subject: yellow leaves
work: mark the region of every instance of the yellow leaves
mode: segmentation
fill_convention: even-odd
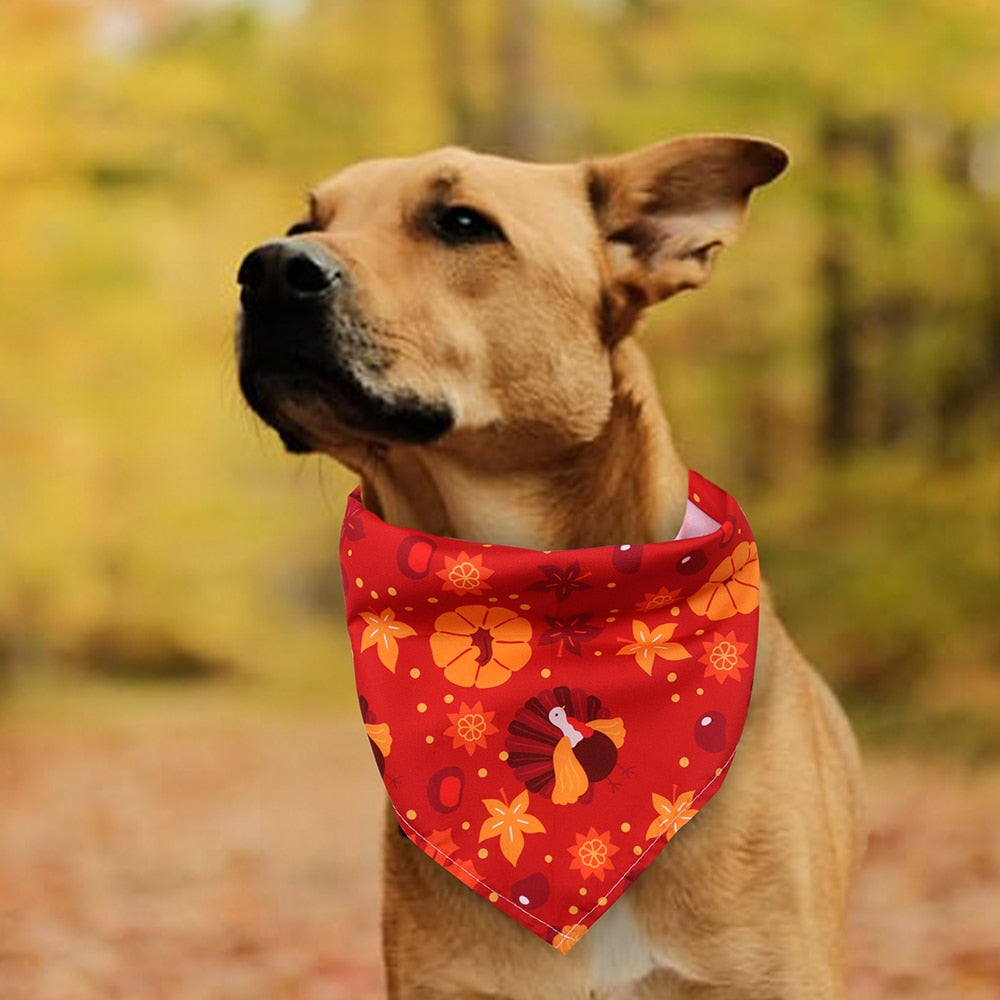
[[[544,825],[534,816],[528,813],[529,793],[525,790],[509,803],[504,799],[482,799],[483,804],[490,815],[482,824],[479,836],[479,843],[495,837],[499,838],[501,851],[508,862],[515,867],[524,847],[524,837],[528,834],[546,832]]]
[[[676,786],[674,793],[676,797],[673,801],[655,793],[651,793],[652,803],[657,815],[648,827],[646,835],[647,839],[653,839],[660,836],[666,836],[668,843],[679,829],[692,819],[699,811],[691,806],[695,793],[694,789],[676,796]]]
[[[416,634],[415,630],[403,622],[396,620],[393,609],[385,609],[379,614],[373,611],[361,612],[360,616],[368,625],[363,634],[360,649],[363,651],[376,644],[380,661],[391,671],[395,672],[399,652],[398,645],[399,640]]]
[[[657,657],[674,661],[690,658],[691,655],[682,644],[669,642],[677,627],[677,623],[668,623],[651,630],[643,621],[633,620],[633,634],[635,641],[620,648],[617,655],[634,656],[637,664],[650,676]]]

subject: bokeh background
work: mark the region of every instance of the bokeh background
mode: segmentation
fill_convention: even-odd
[[[689,463],[739,496],[758,532],[765,568],[790,629],[846,702],[864,743],[873,781],[873,871],[855,917],[854,995],[916,998],[1000,995],[1000,220],[1000,7],[987,0],[237,0],[5,0],[0,11],[0,992],[4,998],[149,997],[363,997],[379,995],[373,836],[378,799],[347,719],[354,707],[335,546],[349,477],[327,459],[290,457],[240,402],[232,357],[237,265],[246,250],[299,218],[309,186],[350,161],[454,142],[539,160],[619,151],[687,131],[732,131],[765,135],[791,150],[793,170],[756,196],[744,242],[722,259],[708,288],[653,311],[642,328],[677,438]]]

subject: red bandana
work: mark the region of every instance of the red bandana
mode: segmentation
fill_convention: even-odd
[[[376,761],[405,835],[454,876],[561,951],[567,952],[722,785],[743,729],[756,657],[759,579],[756,545],[745,517],[732,496],[691,472],[687,513],[678,539],[662,543],[547,552],[437,537],[391,526],[363,507],[358,490],[349,497],[340,545],[346,607],[362,713]]]

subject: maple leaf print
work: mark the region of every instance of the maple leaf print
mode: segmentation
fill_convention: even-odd
[[[363,651],[376,644],[379,660],[394,674],[399,654],[398,640],[416,635],[416,631],[410,626],[401,621],[396,620],[395,613],[392,609],[385,609],[380,614],[373,611],[361,612],[360,616],[367,625],[362,637],[360,649]]]
[[[501,788],[502,799],[483,799],[482,802],[490,815],[482,824],[479,836],[479,843],[495,837],[499,838],[502,853],[509,863],[515,867],[524,847],[524,838],[526,834],[546,832],[544,825],[534,816],[528,813],[529,793],[525,790],[508,803],[505,794]]]
[[[633,620],[633,634],[635,641],[620,648],[617,655],[634,656],[637,664],[651,677],[656,657],[674,661],[691,658],[691,655],[682,644],[669,641],[677,627],[676,623],[663,624],[652,630],[641,620]]]
[[[665,835],[668,843],[679,829],[692,819],[699,811],[691,806],[695,793],[694,789],[677,796],[676,785],[674,791],[675,798],[671,800],[655,793],[651,793],[652,803],[657,815],[648,828],[646,835],[647,839],[653,839]]]
[[[699,662],[706,664],[705,677],[714,677],[720,685],[728,679],[741,680],[741,670],[748,669],[748,664],[741,654],[748,648],[748,643],[737,642],[735,632],[731,632],[726,635],[715,633],[711,642],[703,642],[705,653],[699,658]]]
[[[557,655],[561,656],[565,648],[571,653],[577,656],[582,656],[582,643],[591,641],[601,633],[602,629],[589,623],[593,616],[590,612],[564,618],[544,617],[550,628],[541,633],[538,641],[540,645],[557,644]]]
[[[579,561],[575,561],[564,568],[554,565],[542,565],[537,568],[544,574],[544,579],[529,585],[526,589],[530,591],[541,592],[554,592],[558,602],[564,601],[575,591],[591,589],[590,585],[582,582],[591,573],[582,573]]]

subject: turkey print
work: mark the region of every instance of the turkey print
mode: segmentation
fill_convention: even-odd
[[[566,805],[591,798],[591,784],[607,779],[615,769],[626,732],[622,718],[609,718],[599,699],[577,690],[562,687],[552,691],[543,692],[531,700],[518,712],[510,726],[507,740],[508,762],[528,790],[548,796],[556,805]]]

